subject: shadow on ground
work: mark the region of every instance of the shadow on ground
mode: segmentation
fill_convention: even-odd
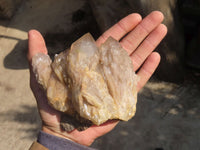
[[[21,132],[20,130],[21,135],[25,135],[25,136],[20,138],[25,139],[27,138],[32,139],[30,140],[35,139],[35,137],[38,131],[41,127],[41,123],[37,109],[37,107],[35,106],[23,105],[17,110],[8,110],[5,112],[0,114],[1,119],[6,120],[6,121],[11,123],[13,122],[20,123],[25,128],[20,128]]]
[[[27,40],[19,40],[18,38],[18,42],[14,49],[4,58],[4,66],[5,68],[14,69],[27,69],[28,67],[28,63],[26,55],[27,55],[27,49],[28,51],[27,46],[28,48]],[[6,38],[11,39],[8,37],[3,37]]]

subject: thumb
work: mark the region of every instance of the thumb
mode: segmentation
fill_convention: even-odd
[[[28,33],[28,52],[27,57],[29,61],[30,62],[32,58],[32,57],[38,53],[42,53],[46,54],[48,53],[47,50],[46,45],[44,39],[40,33],[41,32],[39,32],[36,30],[30,30]]]

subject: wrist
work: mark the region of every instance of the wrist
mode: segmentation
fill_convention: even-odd
[[[47,126],[43,124],[42,129],[43,133],[44,132],[55,136],[66,139],[71,141],[82,145],[89,146],[93,143],[96,138],[94,137],[98,137],[97,133],[94,129],[94,131],[90,129],[91,130],[88,129],[84,131],[72,130],[74,131],[68,132],[64,131],[57,127],[55,128],[52,126]],[[89,130],[89,132],[87,131]]]
[[[46,148],[53,150],[57,150],[57,149],[61,150],[68,149],[85,150],[94,150],[94,149],[84,146],[69,140],[65,138],[61,138],[60,136],[56,136],[45,132],[44,131],[40,131],[38,135],[38,137],[37,142],[42,145]]]
[[[42,131],[48,134],[58,137],[62,138],[75,142],[75,141],[66,136],[64,136],[64,135],[59,132],[61,131],[57,131],[57,132],[54,130],[47,128],[49,127],[42,126]]]

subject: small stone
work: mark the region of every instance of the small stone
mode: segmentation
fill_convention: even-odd
[[[81,120],[88,120],[91,124],[91,122],[96,125],[100,125],[108,120],[117,119],[127,121],[133,117],[136,111],[137,93],[137,85],[138,79],[134,71],[132,62],[126,51],[120,46],[119,42],[110,37],[99,47],[97,47],[95,41],[89,33],[83,36],[72,44],[70,50],[67,50],[57,55],[52,63],[48,55],[42,54],[38,54],[33,57],[32,66],[38,82],[40,83],[46,92],[49,103],[52,107],[81,122]],[[67,126],[66,128],[74,129]]]

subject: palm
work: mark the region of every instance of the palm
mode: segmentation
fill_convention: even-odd
[[[165,36],[167,31],[166,27],[161,23],[163,19],[163,15],[159,12],[153,12],[142,20],[138,14],[132,14],[126,17],[119,22],[108,30],[95,42],[99,45],[105,41],[110,35],[117,40],[119,40],[122,46],[128,53],[132,60],[134,68],[140,78],[138,85],[138,91],[142,88],[149,79],[157,67],[159,63],[160,59],[160,55],[156,52],[152,52],[155,48]],[[31,84],[31,88],[36,98],[42,121],[43,121],[43,131],[59,136],[70,139],[78,143],[85,145],[90,145],[94,139],[110,131],[117,125],[118,121],[108,122],[100,126],[93,126],[84,131],[80,132],[76,130],[69,133],[62,131],[59,124],[60,120],[60,113],[52,108],[48,105],[46,97],[43,91],[39,87],[32,72],[32,70],[30,67]],[[30,62],[32,57],[37,53],[41,52],[47,54],[47,49],[43,38],[40,33],[32,29],[29,33],[29,49],[28,58]]]

